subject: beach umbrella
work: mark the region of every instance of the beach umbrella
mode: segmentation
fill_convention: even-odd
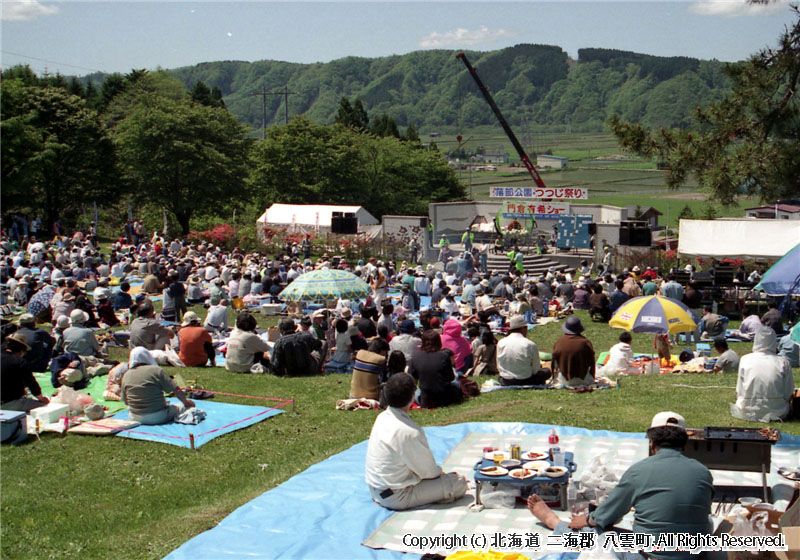
[[[697,325],[697,319],[685,305],[673,299],[655,295],[632,298],[621,305],[609,322],[610,326],[627,330],[637,333],[672,334],[694,331]]]
[[[796,293],[800,293],[800,244],[798,244],[789,251],[764,274],[760,282],[755,287],[756,290],[762,290],[771,296],[781,296]]]
[[[342,270],[333,270],[324,268],[311,271],[301,275],[288,285],[279,295],[281,299],[289,301],[326,301],[340,299],[356,300],[366,296],[371,292],[368,284],[352,273]]]

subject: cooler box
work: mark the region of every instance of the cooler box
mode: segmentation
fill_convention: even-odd
[[[0,442],[5,443],[12,443],[16,444],[21,443],[26,440],[28,436],[27,431],[27,421],[26,414],[20,411],[0,410]]]
[[[32,422],[35,422],[37,418],[38,418],[42,426],[49,424],[58,422],[61,416],[69,416],[69,405],[64,404],[50,403],[50,404],[40,407],[34,409],[29,412]]]
[[[711,357],[711,348],[710,344],[706,343],[696,343],[696,356],[700,357]]]

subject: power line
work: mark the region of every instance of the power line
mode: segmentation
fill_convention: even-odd
[[[92,68],[89,68],[70,64],[41,58],[25,55],[18,53],[4,50],[0,50],[4,54],[22,57],[23,58],[40,61],[42,62],[75,68],[83,70],[87,70],[93,72],[105,73],[104,71]]]

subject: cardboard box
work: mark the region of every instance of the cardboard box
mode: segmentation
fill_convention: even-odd
[[[61,416],[69,416],[69,405],[63,404],[51,403],[45,406],[36,408],[30,411],[29,415],[33,424],[35,425],[36,420],[39,419],[40,425],[44,425],[58,422]]]
[[[728,560],[752,560],[773,559],[777,558],[781,560],[800,560],[800,500],[796,500],[786,512],[767,510],[768,515],[767,528],[771,534],[776,535],[781,532],[785,535],[788,551],[727,551]],[[733,518],[726,520],[729,524],[728,531],[733,535]],[[760,510],[756,507],[748,507],[748,516]]]

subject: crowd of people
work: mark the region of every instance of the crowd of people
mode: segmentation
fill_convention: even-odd
[[[726,343],[727,321],[705,302],[696,283],[679,284],[674,275],[636,266],[613,275],[603,263],[597,269],[585,262],[572,273],[552,268],[543,274],[529,275],[512,249],[508,271],[487,270],[484,248],[473,247],[454,259],[444,250],[441,265],[398,264],[373,258],[350,264],[325,256],[312,263],[309,242],[299,252],[278,255],[275,259],[237,250],[226,252],[208,243],[144,238],[132,222],[121,239],[102,255],[91,233],[48,244],[24,239],[3,239],[0,265],[3,303],[26,308],[16,323],[3,319],[1,408],[28,411],[48,402],[32,373],[51,370],[53,387],[85,388],[92,376],[108,373],[105,398],[123,400],[130,409],[131,418],[147,425],[172,421],[195,405],[161,366],[166,361],[192,367],[216,366],[219,347],[224,348],[226,370],[239,373],[273,373],[280,376],[317,375],[329,364],[352,368],[349,398],[373,400],[383,411],[375,421],[367,450],[366,479],[372,498],[386,508],[402,510],[429,503],[453,502],[466,494],[467,480],[454,473],[443,473],[432,456],[423,431],[407,414],[412,407],[434,408],[457,404],[475,392],[470,376],[493,376],[501,386],[550,386],[578,388],[594,384],[596,376],[636,373],[631,333],[622,331],[603,369],[597,368],[595,350],[574,310],[584,310],[592,321],[607,322],[625,301],[643,295],[661,295],[683,303],[699,318],[696,331],[687,333],[689,341],[711,340],[718,355],[714,371],[739,373],[732,414],[740,418],[765,421],[787,418],[793,387],[791,367],[798,367],[797,347],[784,335],[783,316],[773,301],[763,316],[748,314],[733,335],[753,342],[753,352],[740,358]],[[709,471],[678,453],[686,442],[685,421],[678,413],[657,414],[648,433],[652,456],[630,468],[606,502],[588,517],[573,518],[568,528],[586,531],[613,525],[633,505],[636,509],[636,523],[644,532],[702,532],[710,501]],[[346,268],[364,280],[371,290],[365,301],[341,300],[306,315],[281,317],[274,338],[259,332],[257,319],[247,310],[238,312],[232,329],[228,328],[229,309],[279,300],[283,289],[302,274],[316,268]],[[563,319],[562,334],[554,344],[549,368],[543,365],[538,345],[528,334],[529,327],[543,317]],[[112,362],[95,329],[127,326],[129,361]],[[527,503],[534,516],[556,532],[568,529],[535,495]],[[669,358],[674,336],[656,335],[653,346],[659,356]],[[203,305],[207,312],[203,320],[190,306]],[[166,393],[174,393],[180,404],[168,405]],[[666,481],[651,495],[653,478]],[[160,296],[163,302],[158,315],[152,297]],[[682,509],[665,507],[679,499]],[[50,322],[51,331],[36,326]]]

